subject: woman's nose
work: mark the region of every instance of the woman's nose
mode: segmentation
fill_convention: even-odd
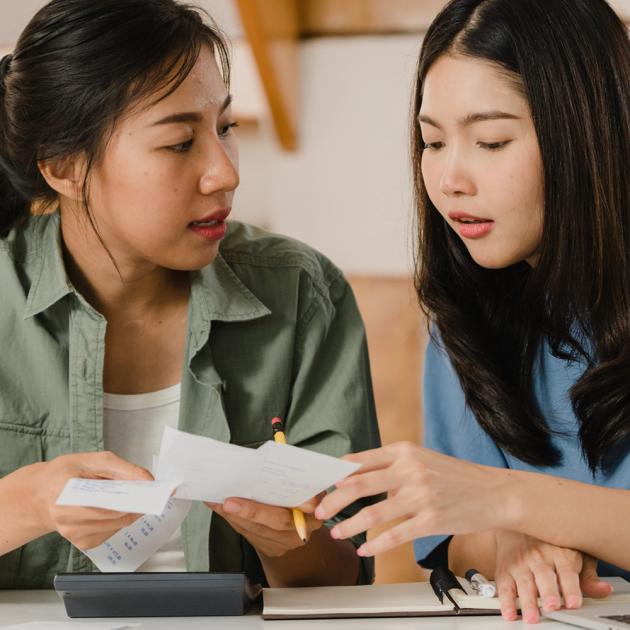
[[[236,150],[229,150],[219,141],[215,143],[208,160],[208,164],[200,179],[200,192],[205,195],[220,192],[231,192],[237,188],[240,182],[236,154]]]
[[[471,195],[475,193],[476,187],[469,171],[464,161],[463,156],[453,153],[448,158],[440,179],[440,190],[444,195],[449,196]]]

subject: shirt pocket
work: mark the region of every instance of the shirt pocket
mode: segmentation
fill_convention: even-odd
[[[41,427],[32,427],[8,422],[0,420],[0,478],[5,476],[24,466],[43,460],[42,431]]]

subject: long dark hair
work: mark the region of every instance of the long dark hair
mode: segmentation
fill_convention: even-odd
[[[557,465],[561,458],[534,397],[532,372],[543,342],[547,342],[556,357],[585,363],[586,370],[570,391],[574,412],[579,420],[581,445],[591,470],[606,468],[609,454],[627,447],[630,431],[630,44],[625,26],[604,0],[451,0],[427,31],[418,66],[411,137],[418,222],[416,285],[418,297],[453,364],[472,412],[497,445],[520,459],[535,465]],[[492,62],[517,80],[529,104],[542,156],[545,206],[540,259],[535,269],[522,262],[498,271],[479,267],[430,201],[421,176],[423,141],[417,121],[426,73],[439,57],[450,52]]]
[[[57,194],[48,185],[38,169],[38,162],[81,154],[86,156],[87,172],[83,187],[83,201],[92,225],[96,229],[88,204],[89,173],[101,155],[117,121],[124,112],[144,99],[160,92],[163,99],[183,82],[196,62],[202,45],[208,45],[219,58],[224,81],[229,85],[229,62],[227,45],[221,32],[208,15],[197,9],[171,0],[53,0],[37,13],[20,36],[13,54],[4,58],[0,64],[0,238],[5,238],[13,227],[27,220],[33,207],[46,207],[57,202]]]

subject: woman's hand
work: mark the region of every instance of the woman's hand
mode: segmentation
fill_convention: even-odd
[[[312,516],[320,497],[316,497],[298,507],[304,512],[306,527],[307,541],[302,541],[298,535],[294,524],[291,509],[272,506],[240,498],[229,498],[222,504],[206,503],[206,505],[230,523],[233,529],[244,537],[255,548],[258,553],[270,558],[282,556],[292,550],[304,546],[314,531],[322,527],[322,523]]]
[[[519,596],[523,619],[527,623],[537,623],[540,617],[537,600],[541,599],[544,610],[555,610],[561,607],[561,597],[566,608],[579,608],[582,604],[582,595],[598,598],[605,597],[612,592],[612,587],[605,582],[599,580],[597,574],[597,560],[578,551],[554,546],[517,532],[500,530],[495,533],[496,543],[496,568],[495,577],[503,618],[509,621],[516,619],[517,614],[516,597]]]
[[[153,480],[152,475],[146,470],[122,459],[110,452],[71,454],[60,456],[50,461],[26,466],[12,473],[15,477],[14,482],[23,488],[26,499],[29,503],[29,512],[34,515],[42,535],[55,530],[79,549],[90,549],[102,543],[119,530],[135,521],[140,515],[97,508],[55,505],[57,499],[69,478],[137,480]]]
[[[387,492],[386,500],[364,508],[352,517],[336,525],[330,532],[334,538],[345,539],[378,525],[400,518],[406,519],[359,547],[358,554],[365,556],[375,555],[418,537],[435,534],[466,534],[494,528],[508,528],[518,508],[514,503],[509,489],[512,471],[475,464],[438,453],[411,443],[403,442],[343,457],[363,465],[358,472],[337,484],[337,489],[323,498],[314,515],[321,520],[328,519],[359,498]]]

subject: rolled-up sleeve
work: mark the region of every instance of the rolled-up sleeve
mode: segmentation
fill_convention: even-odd
[[[464,393],[446,352],[437,337],[431,340],[426,349],[423,392],[424,424],[424,445],[433,450],[462,459],[486,465],[506,468],[507,464],[502,452],[480,426],[471,410],[466,405]],[[414,541],[414,554],[417,562],[428,569],[446,561],[448,535],[421,537]]]

